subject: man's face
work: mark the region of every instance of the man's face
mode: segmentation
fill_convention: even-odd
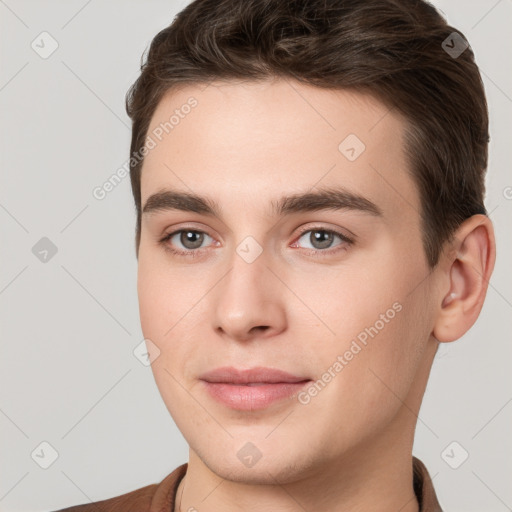
[[[166,191],[198,195],[217,205],[216,213],[165,208],[153,199],[143,215],[139,256],[138,289],[143,334],[161,351],[151,366],[165,404],[192,450],[209,468],[222,477],[251,482],[293,481],[327,463],[341,463],[344,457],[396,450],[396,443],[412,442],[415,420],[436,346],[431,335],[434,319],[433,284],[422,245],[419,194],[409,173],[403,150],[403,121],[377,100],[354,92],[325,90],[287,81],[189,86],[167,94],[155,111],[148,133],[157,144],[145,157],[141,184],[143,209],[151,196]],[[260,367],[282,370],[296,377],[296,384],[269,384],[263,375],[266,386],[206,383],[206,373],[225,366],[243,370]],[[313,201],[284,201],[285,197],[324,192],[330,188],[343,194],[327,196],[339,200],[337,207],[312,209]],[[178,204],[168,199],[167,206]]]

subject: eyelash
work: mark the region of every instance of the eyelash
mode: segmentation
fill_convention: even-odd
[[[308,255],[315,255],[319,253],[323,255],[336,253],[347,248],[346,245],[350,246],[354,243],[353,239],[340,232],[331,229],[327,229],[321,226],[317,226],[313,227],[309,227],[301,231],[297,239],[298,241],[305,233],[312,232],[324,232],[328,234],[332,234],[337,236],[344,242],[333,249],[318,250],[312,249],[306,249]],[[174,255],[195,258],[200,256],[206,248],[183,251],[172,248],[167,242],[175,235],[184,232],[192,232],[202,234],[209,236],[207,232],[191,228],[182,228],[166,235],[158,241],[164,248],[167,251]]]

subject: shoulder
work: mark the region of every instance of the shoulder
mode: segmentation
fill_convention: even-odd
[[[99,501],[86,504],[77,505],[58,510],[53,512],[152,512],[160,509],[160,502],[174,503],[174,498],[177,487],[187,468],[187,464],[183,464],[177,468],[163,479],[160,483],[149,485],[119,496]]]
[[[152,499],[159,484],[152,484],[119,496],[100,501],[69,507],[54,512],[143,512],[149,512]]]

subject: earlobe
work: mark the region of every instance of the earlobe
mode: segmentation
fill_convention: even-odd
[[[433,332],[434,337],[441,342],[447,342],[454,341],[466,333],[475,322],[482,308],[495,260],[495,244],[493,228],[490,219],[483,215],[475,215],[466,220],[455,233],[453,250],[450,252],[448,264],[444,267],[448,275],[449,288],[440,299],[440,305]]]

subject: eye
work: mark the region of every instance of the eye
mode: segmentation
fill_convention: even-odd
[[[190,229],[181,229],[168,234],[159,242],[164,246],[164,248],[173,253],[185,255],[193,255],[200,250],[202,245],[206,239],[214,240],[209,235],[202,231]]]
[[[320,253],[327,254],[343,250],[353,243],[353,240],[340,232],[322,227],[317,227],[304,230],[298,239],[290,247],[297,247],[305,245],[304,249],[313,254]],[[211,246],[211,241],[215,242],[213,238],[203,231],[184,228],[170,233],[164,236],[160,241],[165,250],[177,255],[193,257],[197,256],[205,250],[207,246],[203,246],[204,242],[209,240]],[[339,243],[333,244],[337,238]],[[298,243],[303,239],[303,243]],[[310,247],[306,247],[309,242]]]
[[[313,253],[318,252],[334,252],[346,248],[346,246],[352,244],[354,240],[352,240],[340,232],[319,227],[303,231],[298,240],[291,247],[296,247],[298,242],[303,239],[305,244],[309,243],[311,247],[304,247],[307,249],[311,249]],[[337,237],[340,241],[338,244],[332,245]],[[333,251],[327,250],[334,247]]]

